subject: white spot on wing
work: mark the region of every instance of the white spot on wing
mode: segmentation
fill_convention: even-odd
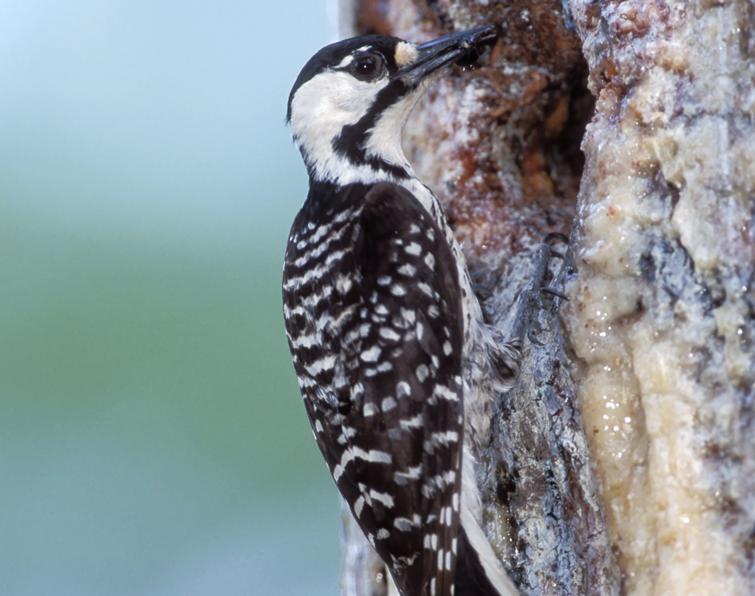
[[[397,404],[396,400],[390,396],[383,399],[381,404],[381,408],[383,412],[387,412],[395,408]]]
[[[378,346],[374,346],[367,350],[363,351],[360,355],[361,360],[368,362],[376,362],[381,354],[381,350]]]
[[[408,419],[400,420],[399,424],[403,430],[415,428],[421,428],[423,423],[423,419],[421,414],[420,414]]]
[[[394,505],[394,500],[392,496],[386,493],[384,493],[371,489],[369,492],[370,500],[380,502],[384,507],[391,509]]]
[[[354,511],[356,518],[360,517],[365,501],[364,497],[363,496],[359,496],[356,501],[354,507]]]
[[[417,242],[412,242],[405,246],[404,250],[409,254],[415,256],[419,256],[422,251],[421,247]]]
[[[382,338],[393,341],[397,341],[400,339],[400,335],[394,330],[390,328],[386,327],[382,327],[379,332],[379,334]]]

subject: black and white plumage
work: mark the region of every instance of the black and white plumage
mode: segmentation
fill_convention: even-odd
[[[496,37],[492,29],[483,27],[418,46],[394,38],[371,36],[353,38],[324,48],[304,67],[290,95],[288,119],[310,175],[310,192],[292,227],[285,258],[283,290],[285,324],[299,384],[316,439],[339,490],[364,533],[386,565],[402,596],[490,596],[515,593],[479,526],[479,497],[474,478],[474,447],[487,433],[489,403],[495,388],[509,384],[516,367],[517,350],[495,342],[471,289],[464,259],[435,196],[417,180],[401,148],[402,128],[428,77],[447,64],[472,58],[476,50]]]

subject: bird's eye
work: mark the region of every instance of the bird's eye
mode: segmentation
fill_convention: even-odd
[[[352,75],[358,79],[365,81],[374,80],[382,76],[385,66],[381,57],[376,54],[365,54],[357,57],[350,65],[350,71]]]

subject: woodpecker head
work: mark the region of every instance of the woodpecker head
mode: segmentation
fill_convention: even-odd
[[[449,64],[470,63],[477,59],[482,49],[496,40],[496,29],[491,26],[483,26],[417,45],[392,37],[372,35],[356,37],[329,45],[317,52],[302,69],[289,95],[287,119],[312,179],[342,185],[358,182],[369,183],[388,178],[406,178],[411,170],[401,148],[401,132],[408,116],[430,77]]]

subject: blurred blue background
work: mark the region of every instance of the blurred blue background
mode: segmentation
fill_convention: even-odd
[[[280,315],[280,271],[288,227],[306,193],[306,176],[283,123],[287,93],[305,59],[335,36],[335,21],[324,1],[287,2],[142,0],[0,0],[0,501],[0,595],[335,595],[339,560],[337,495],[315,448],[292,373]]]

